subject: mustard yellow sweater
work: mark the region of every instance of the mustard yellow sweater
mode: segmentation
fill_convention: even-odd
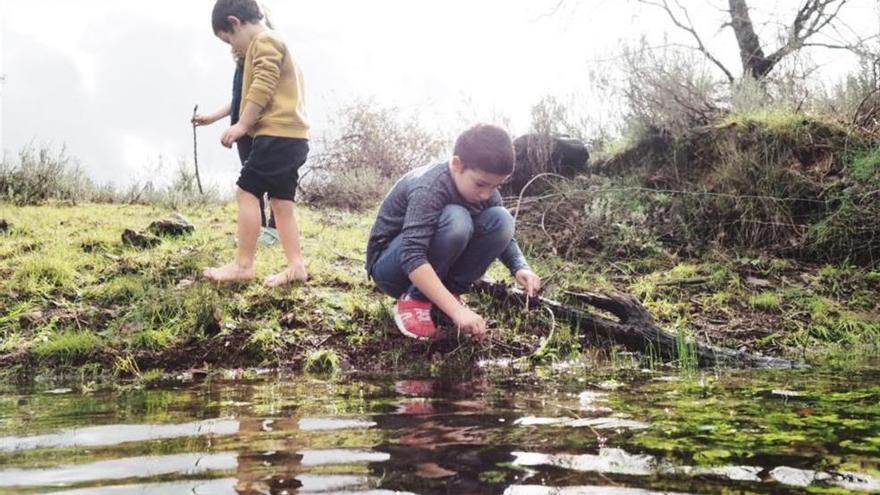
[[[248,48],[245,59],[242,92],[243,96],[239,110],[242,112],[248,100],[264,108],[249,135],[254,136],[272,136],[309,139],[309,126],[305,109],[304,79],[301,72],[295,63],[285,43],[270,29],[254,37]]]

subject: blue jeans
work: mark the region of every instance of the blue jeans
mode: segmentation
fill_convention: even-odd
[[[428,249],[428,261],[448,290],[454,294],[461,294],[469,291],[473,283],[481,277],[492,263],[507,247],[514,235],[514,221],[508,210],[499,206],[487,208],[474,217],[463,207],[456,205],[446,205],[439,218],[437,228]],[[402,235],[398,235],[389,244],[373,266],[371,274],[374,281],[382,292],[396,298],[407,292],[414,298],[425,300],[425,296],[414,286],[400,265],[400,251],[402,243]]]

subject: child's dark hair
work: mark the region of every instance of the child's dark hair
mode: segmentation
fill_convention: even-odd
[[[497,126],[486,124],[478,124],[465,131],[457,138],[454,148],[454,155],[459,157],[464,168],[476,169],[499,175],[508,175],[513,172],[515,158],[513,145],[508,132]]]
[[[228,18],[231,16],[237,18],[243,23],[257,23],[264,18],[262,10],[256,0],[217,0],[213,9],[212,16],[212,27],[215,34],[222,32],[229,33],[233,31]]]

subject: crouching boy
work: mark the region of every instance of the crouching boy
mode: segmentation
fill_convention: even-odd
[[[461,294],[468,292],[496,258],[502,261],[529,295],[533,295],[540,289],[541,279],[530,269],[514,236],[514,219],[502,205],[498,188],[514,170],[514,151],[509,134],[499,127],[481,124],[470,128],[458,137],[451,160],[411,170],[398,181],[384,199],[370,234],[367,249],[367,272],[382,292],[398,299],[393,312],[398,329],[406,336],[426,340],[436,337],[439,331],[431,318],[432,305],[446,314],[459,329],[479,339],[486,334],[486,321],[462,303]]]

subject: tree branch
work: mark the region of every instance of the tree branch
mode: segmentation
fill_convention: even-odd
[[[688,12],[681,4],[678,0],[675,0],[677,6],[684,16],[685,21],[682,21],[669,5],[668,0],[636,0],[640,3],[660,8],[664,10],[672,22],[679,28],[690,34],[694,39],[697,45],[696,49],[721,70],[729,82],[734,82],[735,78],[722,62],[713,55],[707,48],[694,27]]]
[[[835,20],[842,8],[849,0],[806,0],[797,13],[790,29],[786,43],[766,58],[774,65],[787,55],[805,46],[808,39],[825,28]],[[834,12],[827,13],[826,11],[830,7]]]

